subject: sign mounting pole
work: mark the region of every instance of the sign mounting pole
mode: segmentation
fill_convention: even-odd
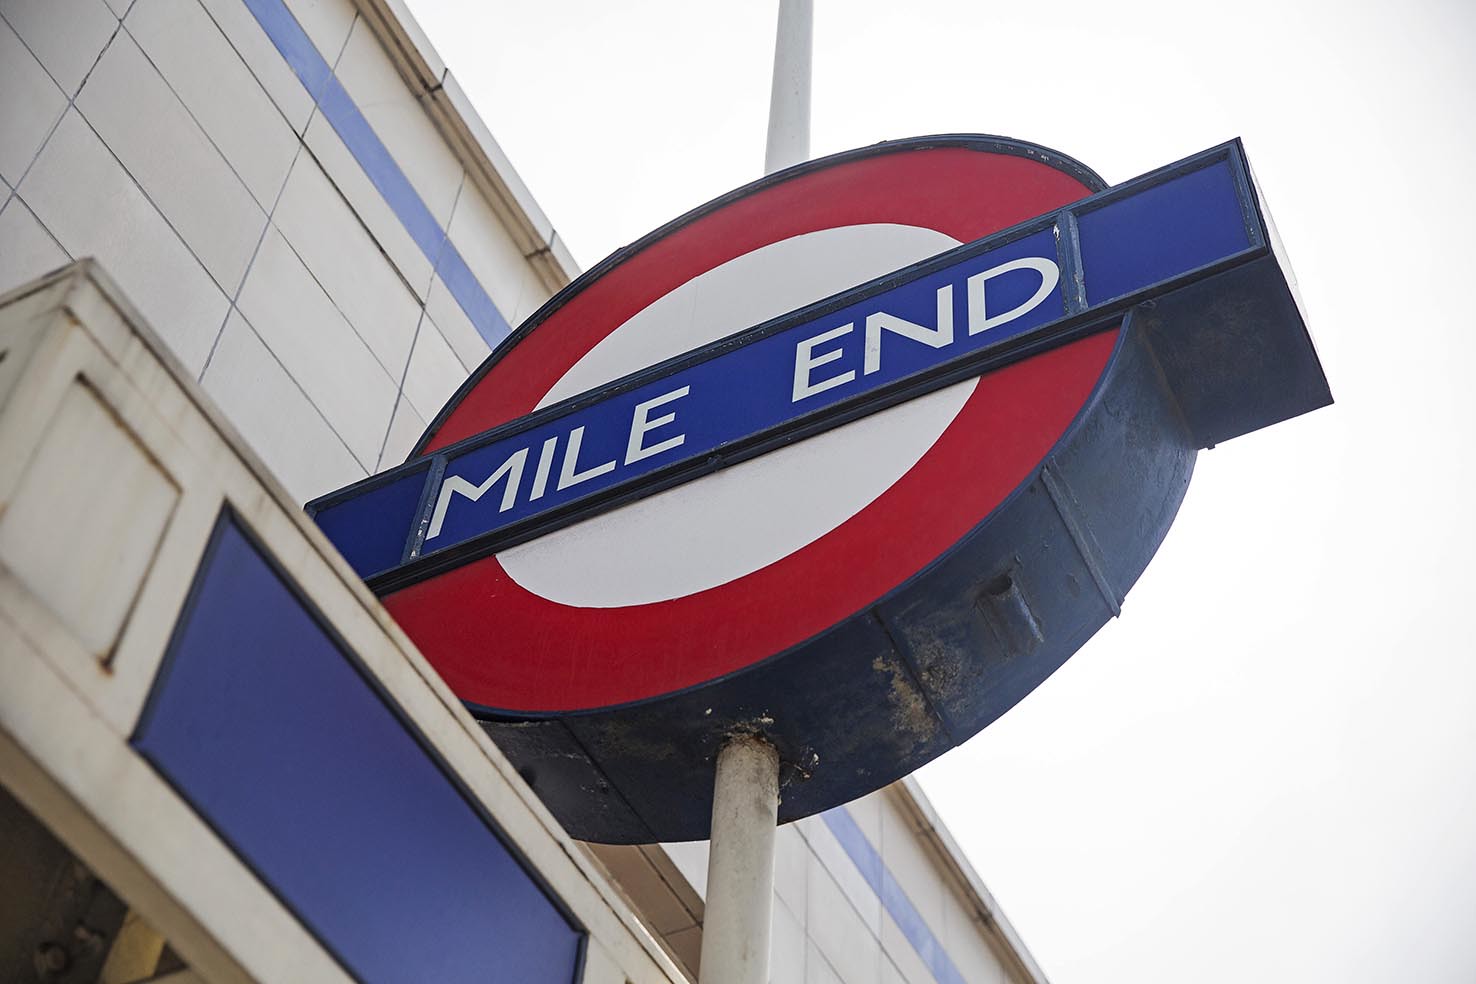
[[[702,984],[765,984],[768,980],[774,868],[774,850],[777,824],[779,757],[774,746],[755,735],[731,738],[717,754],[700,973]]]
[[[769,174],[809,159],[813,6],[811,0],[781,0],[779,8],[764,173]]]
[[[768,984],[775,844],[779,795],[779,758],[775,747],[755,734],[729,738],[716,756],[704,927],[700,959],[701,984]],[[813,0],[780,0],[777,25],[764,173],[772,173],[809,159]]]

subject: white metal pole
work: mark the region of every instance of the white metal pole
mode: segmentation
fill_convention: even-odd
[[[777,820],[779,761],[776,749],[761,738],[745,736],[730,740],[719,752],[716,766],[703,933],[700,958],[700,984],[768,984],[774,870],[774,850]]]
[[[808,160],[809,156],[813,14],[812,0],[780,0],[778,19],[765,164],[765,174]]]
[[[729,740],[719,751],[716,762],[700,970],[701,984],[768,984],[778,799],[779,760],[776,748],[757,736],[740,736]],[[765,166],[766,175],[809,159],[811,57],[813,22],[812,0],[780,0],[776,36]]]

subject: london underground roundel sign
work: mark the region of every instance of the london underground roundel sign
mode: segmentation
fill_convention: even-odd
[[[576,838],[639,843],[707,836],[713,754],[728,735],[758,731],[779,748],[785,768],[781,821],[847,802],[907,773],[986,726],[1047,677],[1114,613],[1162,539],[1185,491],[1196,449],[1329,402],[1325,384],[1238,141],[1109,190],[1083,165],[1033,144],[961,135],[884,144],[787,169],[698,209],[612,256],[555,297],[494,352],[438,416],[407,465],[309,504],[319,524]]]

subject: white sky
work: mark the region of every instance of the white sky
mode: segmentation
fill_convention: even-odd
[[[889,138],[955,131],[998,133],[1042,143],[1079,158],[1113,184],[1237,135],[1242,136],[1296,269],[1337,405],[1204,453],[1174,530],[1116,620],[1020,707],[921,774],[929,794],[1053,982],[1476,981],[1476,656],[1473,495],[1473,226],[1476,222],[1476,5],[1466,0],[1410,0],[1404,4],[1257,2],[870,3],[817,0],[812,152],[817,156]],[[617,247],[761,172],[775,5],[667,0],[528,4],[410,0],[411,8],[580,262],[587,267]]]

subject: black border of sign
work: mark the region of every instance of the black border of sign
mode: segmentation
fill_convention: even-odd
[[[994,370],[1116,325],[1129,309],[1152,295],[1262,258],[1270,250],[1240,140],[1234,139],[1080,200],[773,319],[462,440],[308,503],[310,515],[423,470],[441,472],[449,459],[574,412],[647,383],[966,260],[1050,229],[1057,232],[1057,257],[1062,269],[1063,316],[1024,335],[966,354],[722,446],[707,455],[688,458],[513,523],[426,554],[422,552],[436,476],[429,473],[399,564],[365,578],[371,590],[383,595],[584,519],[923,395],[944,386]],[[1079,259],[1076,218],[1139,191],[1144,184],[1157,184],[1222,163],[1229,165],[1249,245],[1232,256],[1088,307]],[[436,417],[438,424],[508,349],[566,301],[575,287],[662,235],[718,206],[712,202],[609,258],[557,296],[492,354]],[[811,167],[835,163],[837,158],[827,158],[778,173],[716,201],[721,204]],[[836,156],[853,160],[866,150]]]

